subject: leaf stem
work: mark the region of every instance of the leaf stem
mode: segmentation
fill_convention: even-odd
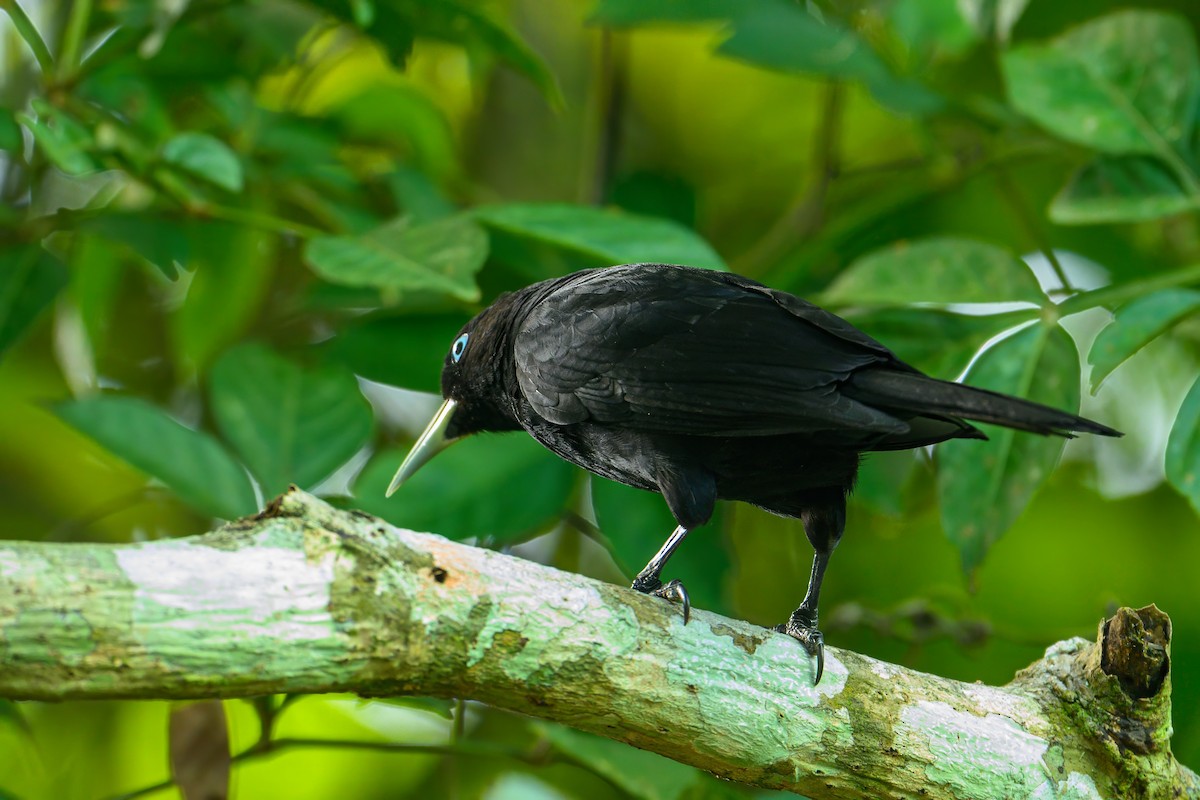
[[[46,44],[30,18],[16,0],[0,0],[0,9],[4,10],[12,20],[17,33],[27,44],[35,57],[44,76],[52,75],[54,68],[54,61]]]
[[[1065,291],[1070,292],[1075,291],[1051,244],[1045,235],[1006,168],[999,164],[996,169],[996,180],[1014,212],[1020,224],[1026,231],[1034,245],[1046,258]]]
[[[1105,287],[1072,296],[1058,305],[1058,317],[1063,317],[1101,306],[1112,306],[1158,290],[1191,284],[1200,283],[1200,264],[1196,264],[1144,279]]]
[[[79,65],[84,40],[89,26],[92,7],[92,0],[73,0],[63,37],[58,63],[58,76],[60,80],[69,78]]]

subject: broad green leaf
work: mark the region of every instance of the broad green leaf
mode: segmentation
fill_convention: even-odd
[[[203,372],[220,352],[242,338],[242,334],[262,315],[274,277],[280,240],[277,235],[254,227],[209,221],[195,227],[191,242],[194,272],[186,288],[186,299],[171,315],[169,320],[172,350],[182,371],[194,370]]]
[[[138,469],[160,480],[184,501],[201,512],[229,520],[256,510],[255,495],[249,479],[244,470],[211,435],[184,426],[155,406],[135,397],[105,395],[61,403],[55,407],[56,413],[68,423]]]
[[[1007,43],[1011,37],[1012,30],[1018,22],[1030,0],[957,0],[956,4],[964,17],[980,37],[994,38],[1001,43]]]
[[[0,149],[19,154],[23,149],[24,141],[22,132],[12,111],[0,106]]]
[[[395,149],[404,153],[406,162],[435,177],[454,176],[459,170],[457,147],[452,129],[443,111],[417,86],[399,82],[371,84],[333,109],[330,114],[341,124],[343,140]]]
[[[97,171],[97,166],[91,154],[95,146],[94,140],[88,129],[60,110],[45,103],[35,104],[38,113],[36,117],[23,113],[16,114],[16,119],[30,130],[36,144],[48,160],[66,174],[75,176],[88,174]]]
[[[786,0],[696,0],[692,3],[673,0],[602,0],[593,14],[593,21],[620,27],[659,22],[696,22],[728,20],[731,35],[717,47],[720,54],[778,71],[862,80],[879,100],[898,110],[914,113],[925,113],[937,110],[944,103],[939,96],[912,80],[895,75],[871,47],[855,32],[832,20],[819,19],[803,5]]]
[[[851,498],[861,502],[875,512],[897,517],[904,512],[904,501],[908,480],[917,464],[913,451],[891,451],[867,453],[862,461]]]
[[[958,378],[979,349],[994,336],[1033,318],[1039,312],[1033,309],[990,315],[963,315],[936,308],[884,307],[851,312],[845,315],[848,320],[897,354],[900,358],[934,377],[949,380]]]
[[[593,508],[599,528],[609,542],[615,560],[630,580],[648,563],[678,524],[660,494],[630,487],[594,476],[591,480]],[[722,508],[720,504],[710,523],[689,533],[687,538],[672,557],[663,575],[664,583],[674,578],[680,579],[688,589],[693,605],[720,612],[725,611],[724,588],[728,575],[730,560],[725,551],[720,522]]]
[[[429,32],[435,35],[441,34],[452,41],[461,41],[461,35],[453,35],[466,29],[485,47],[491,50],[494,54],[533,81],[544,97],[554,106],[561,106],[563,102],[562,94],[554,74],[542,58],[524,41],[504,23],[489,16],[476,2],[457,0],[431,0],[428,5],[442,8],[448,19],[448,30],[440,29]]]
[[[334,365],[305,369],[281,357],[264,346],[250,343],[231,350],[216,362],[210,374],[209,395],[213,414],[220,432],[259,480],[267,497],[282,493],[292,482],[308,490],[345,463],[369,441],[372,431],[372,415],[352,373]]]
[[[164,144],[162,155],[163,159],[196,177],[232,192],[239,192],[243,186],[243,170],[236,153],[223,142],[208,134],[197,132],[185,132],[175,136]]]
[[[187,224],[154,212],[123,212],[111,211],[90,217],[79,224],[78,230],[100,236],[124,250],[128,250],[159,270],[170,280],[177,280],[180,267],[187,267],[191,259],[191,248]]]
[[[1094,394],[1105,379],[1121,364],[1158,336],[1186,317],[1200,309],[1200,291],[1184,289],[1167,289],[1143,296],[1117,309],[1113,319],[1097,336],[1088,355],[1088,361],[1093,367],[1090,377],[1091,389]]]
[[[397,220],[359,236],[322,236],[310,240],[305,250],[305,259],[320,276],[333,283],[355,287],[369,287],[396,294],[408,291],[428,291],[439,292],[466,301],[476,301],[480,294],[474,278],[486,259],[488,250],[487,236],[481,228],[465,216],[457,216],[412,226],[405,219]]]
[[[1189,23],[1174,14],[1144,10],[1116,12],[1083,24],[1048,42],[1022,45],[1003,54],[1001,62],[1011,102],[1021,112],[1061,138],[1113,154],[1162,154],[1185,141],[1194,128],[1195,98],[1200,95],[1200,59]]]
[[[687,795],[701,782],[703,773],[695,768],[626,744],[562,726],[545,724],[537,726],[555,749],[572,760],[587,766],[591,771],[602,776],[629,795],[640,800],[679,800]]]
[[[742,0],[600,0],[592,14],[590,21],[616,27],[623,27],[662,22],[697,22],[735,19],[750,9],[752,4]]]
[[[68,281],[67,269],[57,259],[37,244],[27,244],[0,251],[0,356],[19,339],[45,308],[49,306]]]
[[[440,391],[440,377],[445,358],[456,335],[469,318],[468,314],[441,314],[375,317],[346,326],[329,344],[331,359],[344,364],[364,378],[409,389],[436,393]]]
[[[720,256],[698,234],[672,221],[583,206],[563,204],[508,204],[480,207],[474,211],[475,216],[488,226],[520,236],[589,255],[608,264],[651,262],[680,264],[722,270],[726,268]]]
[[[1195,510],[1200,514],[1200,379],[1196,379],[1184,400],[1172,428],[1167,445],[1165,467],[1167,479],[1190,503]]]
[[[888,11],[888,18],[897,34],[909,48],[941,55],[956,56],[964,54],[977,44],[987,30],[972,24],[973,20],[968,18],[969,8],[958,0],[897,0]]]
[[[1200,194],[1189,194],[1175,174],[1160,160],[1145,156],[1104,156],[1079,169],[1054,199],[1049,210],[1050,219],[1059,224],[1096,224],[1146,221],[1200,209]]]
[[[1042,304],[1045,297],[1032,271],[1019,259],[1005,249],[979,241],[946,237],[936,237],[910,242],[903,242],[869,254],[857,260],[841,273],[823,296],[823,301],[831,303],[881,305],[902,305],[912,303],[980,303],[1021,301]]]
[[[435,457],[388,500],[383,495],[405,453],[392,450],[372,460],[354,486],[355,505],[396,525],[421,531],[432,531],[452,538],[485,537],[500,542],[517,541],[539,532],[560,515],[566,504],[577,474],[575,468],[550,453],[525,434],[481,435],[467,438]]]
[[[1056,435],[1047,437],[989,425],[980,425],[991,441],[952,440],[937,446],[938,484],[942,521],[947,535],[959,550],[965,571],[972,574],[982,562],[988,550],[1016,520],[1055,467],[1065,441]],[[1079,363],[1074,343],[1062,328],[1035,324],[988,348],[975,363],[965,381],[971,385],[1025,398],[1073,413],[1079,409]]]

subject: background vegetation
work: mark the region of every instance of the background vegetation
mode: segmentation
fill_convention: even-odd
[[[828,641],[957,678],[1004,682],[1059,637],[1089,635],[1114,606],[1156,602],[1175,618],[1175,750],[1184,763],[1200,765],[1200,480],[1200,384],[1196,384],[1200,269],[1200,12],[1195,3],[1021,0],[572,0],[189,0],[0,0],[0,392],[0,536],[49,541],[116,541],[192,534],[254,509],[291,482],[406,526],[464,538],[612,581],[626,581],[659,546],[672,524],[659,498],[584,477],[521,436],[480,437],[447,451],[388,502],[384,485],[433,406],[441,360],[460,324],[502,291],[580,267],[657,260],[733,269],[835,308],[925,370],[1072,408],[1128,432],[1123,440],[1058,442],[995,430],[991,440],[869,458],[823,598]],[[644,752],[468,704],[320,697],[224,703],[235,754],[267,736],[330,738],[374,746],[254,749],[233,768],[238,797],[675,797],[745,793]],[[173,715],[163,703],[0,704],[0,797],[105,797],[164,783],[152,796],[171,797],[168,739],[182,780],[225,728],[220,705]],[[671,563],[698,605],[769,625],[784,619],[802,595],[811,554],[798,524],[731,505]],[[450,754],[386,751],[451,742]]]

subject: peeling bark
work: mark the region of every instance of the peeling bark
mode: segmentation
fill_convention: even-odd
[[[0,543],[0,698],[49,700],[100,698],[223,698],[281,692],[356,692],[366,696],[412,694],[467,698],[608,736],[748,784],[799,792],[813,798],[1200,798],[1200,781],[1170,754],[1170,622],[1157,608],[1124,609],[1102,625],[1097,642],[1075,639],[1056,644],[1003,688],[947,680],[829,647],[824,681],[813,688],[811,662],[794,639],[697,609],[685,627],[675,607],[635,592],[514,558],[389,526],[370,516],[337,510],[295,489],[258,514],[199,537],[129,545]]]

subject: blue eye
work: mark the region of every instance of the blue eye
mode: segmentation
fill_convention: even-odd
[[[457,363],[464,354],[469,337],[470,336],[464,332],[454,343],[451,350],[451,354],[453,361]]]

